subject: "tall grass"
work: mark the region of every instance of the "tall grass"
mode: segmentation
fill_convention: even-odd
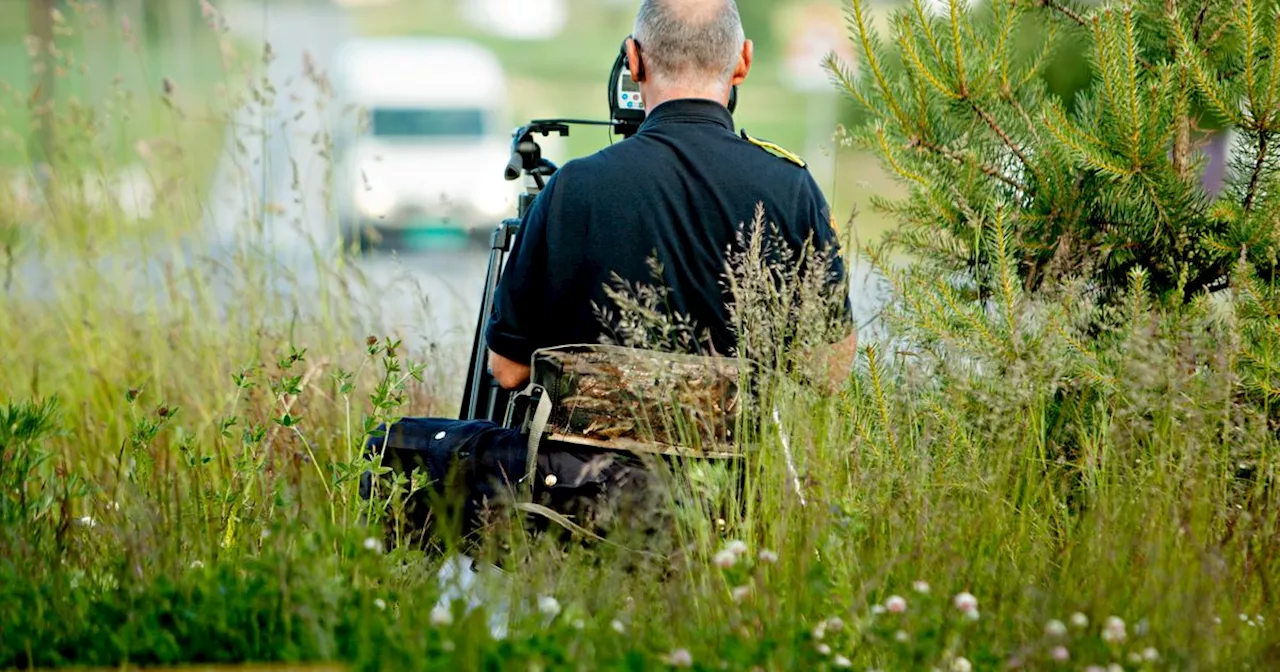
[[[403,478],[369,504],[357,496],[359,473],[374,467],[361,448],[375,426],[399,416],[448,413],[436,372],[448,366],[388,335],[370,336],[345,257],[318,245],[309,251],[321,282],[299,277],[261,250],[238,249],[217,259],[186,253],[208,203],[186,172],[163,169],[156,178],[176,181],[143,231],[81,199],[73,181],[55,180],[44,204],[0,203],[14,276],[0,303],[0,667],[254,661],[337,661],[367,669],[573,668],[856,669],[1267,669],[1276,657],[1277,514],[1275,434],[1267,407],[1247,392],[1238,372],[1251,344],[1234,298],[1172,308],[1145,302],[1140,274],[1126,308],[1100,314],[1075,287],[1028,297],[1007,264],[1001,295],[980,307],[925,271],[884,268],[893,290],[884,339],[866,343],[844,387],[828,393],[814,361],[801,357],[832,337],[816,284],[789,281],[791,265],[752,239],[732,277],[746,353],[768,371],[740,494],[723,474],[692,465],[671,489],[722,504],[720,514],[672,500],[673,536],[652,539],[616,530],[607,543],[528,533],[499,519],[476,554],[503,569],[479,574],[484,599],[444,606],[438,574],[455,546],[449,534],[427,548],[396,544],[402,495],[426,484]],[[636,301],[616,295],[643,334],[679,332],[645,310],[644,289]],[[258,208],[247,208],[242,226],[259,229]]]

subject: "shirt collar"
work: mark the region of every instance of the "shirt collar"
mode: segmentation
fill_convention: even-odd
[[[689,98],[690,99],[676,99],[664,102],[648,112],[645,120],[639,128],[639,132],[675,123],[701,122],[717,124],[732,132],[734,128],[734,120],[728,109],[723,105],[713,100]]]

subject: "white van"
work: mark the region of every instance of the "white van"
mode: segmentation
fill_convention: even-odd
[[[519,184],[504,180],[503,173],[509,157],[511,132],[507,85],[501,65],[493,52],[468,41],[449,38],[360,38],[338,48],[331,74],[342,120],[335,135],[335,165],[332,198],[343,240],[376,241],[419,232],[457,232],[484,240],[504,218],[515,215]]]

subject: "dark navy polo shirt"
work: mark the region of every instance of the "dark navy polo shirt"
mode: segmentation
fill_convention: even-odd
[[[615,285],[614,274],[631,284],[668,287],[669,312],[693,319],[700,337],[708,331],[715,354],[734,355],[736,342],[726,305],[725,272],[728,251],[740,249],[738,233],[755,219],[757,204],[763,203],[765,218],[797,252],[809,237],[821,249],[837,243],[826,199],[806,168],[754,145],[735,133],[731,112],[714,100],[672,100],[652,109],[636,134],[594,154],[567,162],[551,177],[526,214],[500,280],[486,337],[489,349],[511,360],[528,363],[535,349],[572,344],[591,344],[620,341],[595,310],[606,306],[616,319],[619,312],[604,290]],[[829,272],[834,287],[845,293],[846,318],[849,314],[845,268],[839,254],[834,254]],[[649,264],[654,256],[665,270],[661,283],[654,278]]]

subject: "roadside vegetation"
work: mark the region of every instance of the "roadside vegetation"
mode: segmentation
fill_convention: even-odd
[[[500,520],[476,554],[506,570],[480,574],[483,598],[445,603],[437,576],[455,543],[446,533],[439,547],[400,546],[404,495],[427,484],[399,478],[368,503],[357,496],[365,442],[379,424],[403,415],[452,415],[438,371],[447,364],[369,329],[338,258],[321,258],[322,283],[309,284],[260,254],[191,252],[205,197],[188,170],[156,174],[171,181],[146,232],[124,225],[120,214],[87,206],[74,186],[55,180],[45,201],[30,207],[0,193],[6,271],[0,322],[0,668],[290,661],[345,664],[354,669],[617,669],[1262,670],[1279,656],[1275,589],[1280,581],[1276,415],[1280,309],[1274,274],[1280,172],[1271,152],[1280,128],[1274,4],[1209,1],[1203,9],[1146,2],[1088,9],[1028,1],[931,17],[920,4],[893,10],[888,40],[873,34],[864,3],[849,4],[861,65],[840,83],[866,121],[846,137],[900,179],[904,200],[875,199],[895,227],[880,243],[845,253],[911,259],[911,265],[881,264],[891,302],[843,388],[827,391],[816,363],[776,349],[786,339],[804,353],[831,336],[815,286],[774,287],[794,268],[750,247],[733,280],[750,359],[769,363],[744,491],[737,495],[714,470],[691,469],[672,486],[727,505],[719,516],[674,501],[671,538],[533,536]],[[1070,109],[1033,78],[1042,51],[1011,52],[1008,36],[1031,25],[1088,46],[1099,77]],[[1227,185],[1210,196],[1198,182],[1197,119],[1214,114],[1239,137]],[[651,292],[621,304],[651,333],[672,333],[646,309]],[[125,123],[102,112],[103,134]],[[58,109],[62,125],[75,126],[78,112]]]

